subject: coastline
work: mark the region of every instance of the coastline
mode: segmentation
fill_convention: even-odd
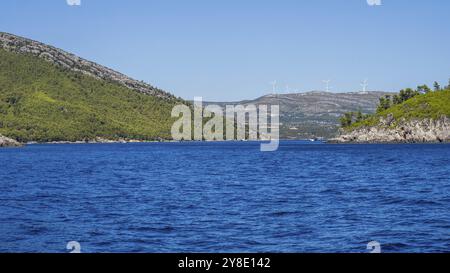
[[[67,141],[53,141],[47,142],[31,141],[24,143],[20,143],[14,140],[4,137],[2,138],[11,140],[9,145],[0,144],[0,148],[18,148],[30,145],[63,145],[68,144],[72,145],[83,144],[122,144],[145,143],[195,143],[199,142],[210,143],[237,142],[252,142],[250,141],[235,140],[211,141],[179,141],[167,139],[153,140],[142,140],[130,139],[132,140],[125,139],[115,140],[101,139],[89,140]],[[325,140],[313,141],[306,139],[280,139],[279,142],[301,142],[315,144],[347,145],[400,145],[423,144],[435,145],[438,144],[450,144],[450,140],[442,141],[424,141],[426,142],[418,141],[361,141],[349,140],[343,141],[339,138]],[[255,142],[264,142],[264,140],[258,140]]]
[[[413,119],[407,120],[403,118],[396,122],[392,115],[388,115],[388,118],[380,118],[378,124],[371,126],[362,126],[347,130],[344,128],[340,130],[340,135],[330,141],[341,143],[403,143],[407,144],[416,143],[450,143],[450,118],[447,116],[441,116],[440,118],[432,119],[434,118]]]
[[[438,141],[427,141],[423,142],[415,141],[345,141],[333,140],[329,140],[325,142],[327,143],[325,144],[342,145],[413,145],[418,144],[416,145],[423,144],[435,145],[444,144],[450,144],[450,140],[440,142]]]
[[[118,144],[139,143],[150,143],[171,142],[175,142],[171,140],[160,139],[162,140],[134,140],[136,139],[128,140],[123,139],[119,140],[108,140],[104,139],[102,140],[89,140],[67,141],[58,141],[44,142],[32,141],[24,143],[22,144],[25,145],[31,145],[46,144],[46,145],[50,144],[54,145],[63,144]]]
[[[244,142],[265,142],[264,140],[250,141],[235,140],[213,141],[193,141],[195,140],[188,141],[166,140],[155,140],[151,141],[143,140],[125,140],[123,141],[64,141],[42,142],[32,142],[22,143],[23,146],[28,145],[57,145],[68,144],[72,145],[81,144],[122,144],[145,143],[214,143],[235,142],[239,143]],[[400,145],[423,144],[435,145],[440,144],[450,144],[450,141],[446,141],[440,142],[436,141],[430,142],[425,142],[391,141],[380,141],[366,142],[348,141],[344,142],[332,139],[328,140],[318,141],[312,141],[305,139],[281,139],[280,142],[301,142],[315,144],[349,145]]]

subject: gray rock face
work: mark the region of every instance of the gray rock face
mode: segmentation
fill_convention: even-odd
[[[378,126],[361,128],[355,130],[350,132],[341,132],[341,135],[337,138],[332,140],[332,142],[345,143],[423,143],[446,142],[450,142],[450,119],[446,115],[436,120],[432,119],[415,120],[407,121],[403,120],[399,122],[395,126],[391,126],[392,122],[392,117],[382,118]]]
[[[6,33],[0,32],[0,48],[13,52],[22,53],[27,53],[41,58],[61,67],[72,71],[79,72],[100,79],[117,83],[141,93],[168,99],[174,99],[173,95],[143,82],[135,80],[123,74],[103,66],[51,46],[35,41],[21,37]]]
[[[1,135],[0,136],[0,147],[19,147],[23,145],[12,139],[5,137]]]

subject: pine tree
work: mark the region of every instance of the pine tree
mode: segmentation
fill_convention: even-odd
[[[346,113],[340,118],[340,122],[342,127],[347,127],[351,125],[352,124],[353,114],[352,112],[348,112]]]
[[[422,85],[417,87],[417,91],[422,94],[425,94],[431,92],[431,89],[426,85]]]
[[[364,118],[364,117],[361,111],[358,111],[356,114],[356,122],[359,122],[363,120]]]
[[[436,81],[434,83],[434,90],[436,91],[440,91],[441,89],[441,88],[440,84]]]

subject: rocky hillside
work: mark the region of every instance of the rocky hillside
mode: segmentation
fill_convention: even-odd
[[[105,67],[44,44],[1,32],[0,37],[0,134],[22,142],[35,141],[39,142],[62,141],[87,141],[99,139],[110,140],[150,140],[171,139],[170,129],[174,121],[171,117],[171,111],[174,105],[185,102],[170,94],[128,77]]]
[[[450,142],[450,90],[439,91],[417,96],[399,105],[394,106],[363,121],[354,124],[347,128],[341,129],[341,135],[332,141],[343,143],[415,143]]]
[[[234,104],[269,104],[280,104],[280,120],[282,124],[280,130],[281,138],[286,139],[305,139],[317,137],[329,138],[334,137],[338,134],[339,124],[339,117],[346,112],[353,111],[361,111],[367,114],[374,113],[380,97],[391,93],[383,92],[358,92],[336,93],[315,91],[311,92],[290,94],[268,95],[252,100],[237,102],[220,102],[219,105]]]
[[[33,40],[2,32],[0,32],[0,47],[8,51],[23,54],[29,54],[40,58],[59,66],[63,69],[66,69],[75,72],[80,72],[85,75],[94,77],[103,80],[117,83],[131,89],[142,93],[165,98],[173,98],[173,95],[143,82],[135,80],[129,77],[111,69],[90,61],[84,59],[60,49]]]

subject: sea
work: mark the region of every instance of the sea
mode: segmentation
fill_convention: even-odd
[[[282,253],[363,253],[372,251],[375,244],[381,252],[433,253],[450,252],[450,144],[430,144],[342,145],[303,141],[283,141],[276,152],[261,152],[259,142],[194,142],[172,143],[86,144],[36,144],[17,149],[0,149],[0,252],[65,253],[76,251],[87,253],[167,253],[178,252],[199,253],[271,252]]]

